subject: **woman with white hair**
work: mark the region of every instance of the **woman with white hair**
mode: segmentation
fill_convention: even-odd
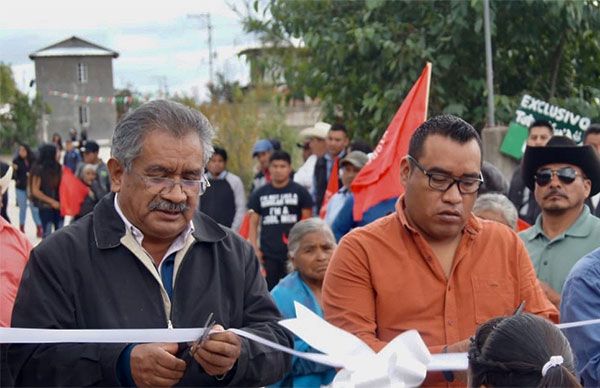
[[[293,271],[281,280],[271,292],[276,304],[284,318],[295,318],[294,301],[299,302],[321,317],[323,317],[323,312],[321,304],[321,289],[327,267],[336,245],[332,231],[324,221],[318,218],[309,218],[294,225],[290,231],[288,238],[288,253]],[[307,386],[320,386],[329,384],[335,376],[335,369],[306,360],[294,357],[292,363],[292,369],[284,379],[272,386],[278,387]],[[316,351],[299,338],[295,336],[294,349],[300,351]]]
[[[473,208],[473,212],[477,217],[502,223],[514,230],[517,231],[518,214],[515,206],[505,195],[497,193],[488,193],[478,196]]]
[[[93,208],[106,193],[103,189],[99,181],[96,179],[97,175],[97,166],[93,164],[84,164],[79,173],[78,178],[89,187],[89,191],[80,208],[79,214],[73,218],[76,220],[93,211]]]

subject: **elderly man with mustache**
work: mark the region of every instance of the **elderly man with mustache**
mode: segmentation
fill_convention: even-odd
[[[548,297],[557,307],[560,303],[560,294],[568,274],[577,261],[600,245],[600,219],[592,215],[584,200],[600,191],[600,161],[592,146],[578,146],[570,138],[554,135],[545,147],[527,147],[523,160],[522,176],[524,182],[530,190],[534,191],[536,201],[542,210],[532,227],[520,233],[531,258],[538,277]]]
[[[93,211],[72,225],[56,233],[35,248],[26,267],[13,311],[12,326],[17,327],[64,329],[121,329],[202,327],[212,312],[217,324],[207,339],[192,347],[175,343],[117,344],[52,344],[12,345],[9,350],[9,364],[16,385],[21,386],[247,386],[264,386],[280,380],[290,367],[290,358],[279,352],[237,336],[227,328],[240,328],[288,347],[293,345],[292,338],[277,322],[281,317],[269,294],[251,245],[236,234],[198,211],[198,201],[209,185],[202,172],[212,153],[213,127],[201,113],[174,102],[157,100],[143,105],[123,118],[114,131],[109,167],[113,193],[102,198]]]

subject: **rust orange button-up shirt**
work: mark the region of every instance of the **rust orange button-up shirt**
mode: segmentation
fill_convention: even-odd
[[[400,333],[415,328],[433,353],[440,352],[444,345],[455,343],[473,336],[477,327],[492,317],[513,314],[521,301],[526,300],[525,310],[558,322],[558,311],[547,299],[540,286],[524,245],[518,236],[503,225],[471,216],[465,228],[448,279],[427,242],[406,220],[401,197],[396,206],[396,212],[352,232],[342,239],[331,260],[323,286],[323,305],[326,319],[336,326],[356,335],[377,352]]]

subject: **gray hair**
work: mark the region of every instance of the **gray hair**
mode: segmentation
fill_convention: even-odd
[[[87,164],[84,164],[79,173],[79,178],[83,179],[86,172],[86,171],[91,170],[95,173],[97,172],[97,166],[93,164],[89,163],[85,163]]]
[[[145,103],[138,108],[128,113],[117,125],[113,133],[111,155],[121,163],[127,171],[131,171],[132,163],[139,155],[142,148],[144,136],[155,130],[162,130],[176,137],[182,137],[191,132],[196,131],[201,141],[203,150],[203,164],[206,165],[213,152],[212,140],[214,135],[214,128],[203,114],[174,101],[156,100]]]
[[[336,241],[330,227],[326,222],[319,218],[309,218],[296,223],[290,230],[288,237],[288,254],[290,257],[294,257],[304,236],[310,233],[317,232],[323,233],[334,245]]]
[[[497,193],[486,193],[478,197],[473,208],[473,213],[477,214],[483,211],[490,211],[499,212],[512,228],[515,229],[517,224],[518,214],[516,207],[514,205],[505,195]]]

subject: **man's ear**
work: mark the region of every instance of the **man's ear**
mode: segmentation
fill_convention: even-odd
[[[585,197],[588,198],[591,192],[592,183],[590,179],[584,179],[584,183]]]
[[[114,158],[110,158],[107,163],[107,166],[110,174],[111,184],[111,191],[116,192],[120,192],[122,185],[122,178],[125,171],[123,166]]]
[[[400,171],[401,181],[403,186],[406,187],[407,182],[409,178],[411,171],[411,167],[409,158],[406,156],[401,160]]]

